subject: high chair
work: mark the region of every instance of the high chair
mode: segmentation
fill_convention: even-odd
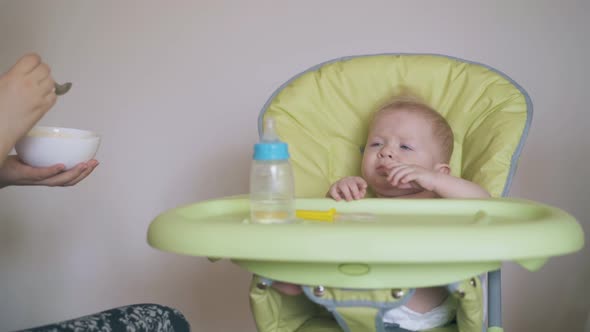
[[[427,331],[502,332],[500,267],[503,261],[513,261],[532,271],[541,267],[549,257],[575,252],[583,247],[583,234],[580,226],[572,216],[556,208],[530,201],[500,198],[507,195],[532,117],[532,104],[524,89],[504,74],[485,65],[445,56],[420,54],[384,54],[340,58],[317,65],[294,77],[277,89],[264,106],[259,117],[259,133],[264,117],[270,115],[276,120],[279,137],[289,144],[296,185],[297,209],[325,211],[335,208],[341,214],[372,214],[372,220],[324,222],[304,221],[281,225],[261,225],[248,223],[249,206],[247,197],[232,197],[198,203],[169,210],[157,217],[149,227],[148,242],[156,248],[182,254],[230,259],[254,274],[250,294],[252,309],[260,332],[405,331],[397,326],[383,323],[383,313],[404,304],[418,287],[445,286],[458,303],[456,320],[452,324]],[[359,175],[362,155],[371,114],[402,88],[410,89],[446,118],[455,133],[454,151],[450,164],[453,174],[479,184],[488,190],[494,198],[486,200],[434,199],[410,200],[369,198],[347,203],[323,198],[331,184],[344,176]],[[271,287],[273,279],[303,285],[304,295],[285,296]],[[487,280],[487,306],[484,301]]]

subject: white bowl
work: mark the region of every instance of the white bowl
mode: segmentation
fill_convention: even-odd
[[[20,159],[25,163],[34,167],[46,167],[61,163],[65,165],[66,169],[70,169],[82,162],[86,162],[94,157],[98,149],[100,141],[100,137],[95,133],[90,131],[68,128],[36,126],[24,137],[17,142],[15,149]]]

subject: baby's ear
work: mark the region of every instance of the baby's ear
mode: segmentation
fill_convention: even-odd
[[[436,165],[435,166],[435,171],[440,172],[447,175],[451,173],[451,170],[449,165],[448,164],[440,163]]]

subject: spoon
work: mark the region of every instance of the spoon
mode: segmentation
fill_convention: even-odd
[[[71,88],[72,87],[72,83],[68,82],[67,83],[61,84],[55,83],[54,88],[55,86],[55,94],[59,96],[66,94]]]

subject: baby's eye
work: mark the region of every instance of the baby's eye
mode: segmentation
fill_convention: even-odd
[[[413,150],[410,146],[403,144],[401,144],[400,147],[403,150],[413,151]]]
[[[369,145],[371,147],[378,147],[382,145],[382,143],[378,142],[374,142]]]

